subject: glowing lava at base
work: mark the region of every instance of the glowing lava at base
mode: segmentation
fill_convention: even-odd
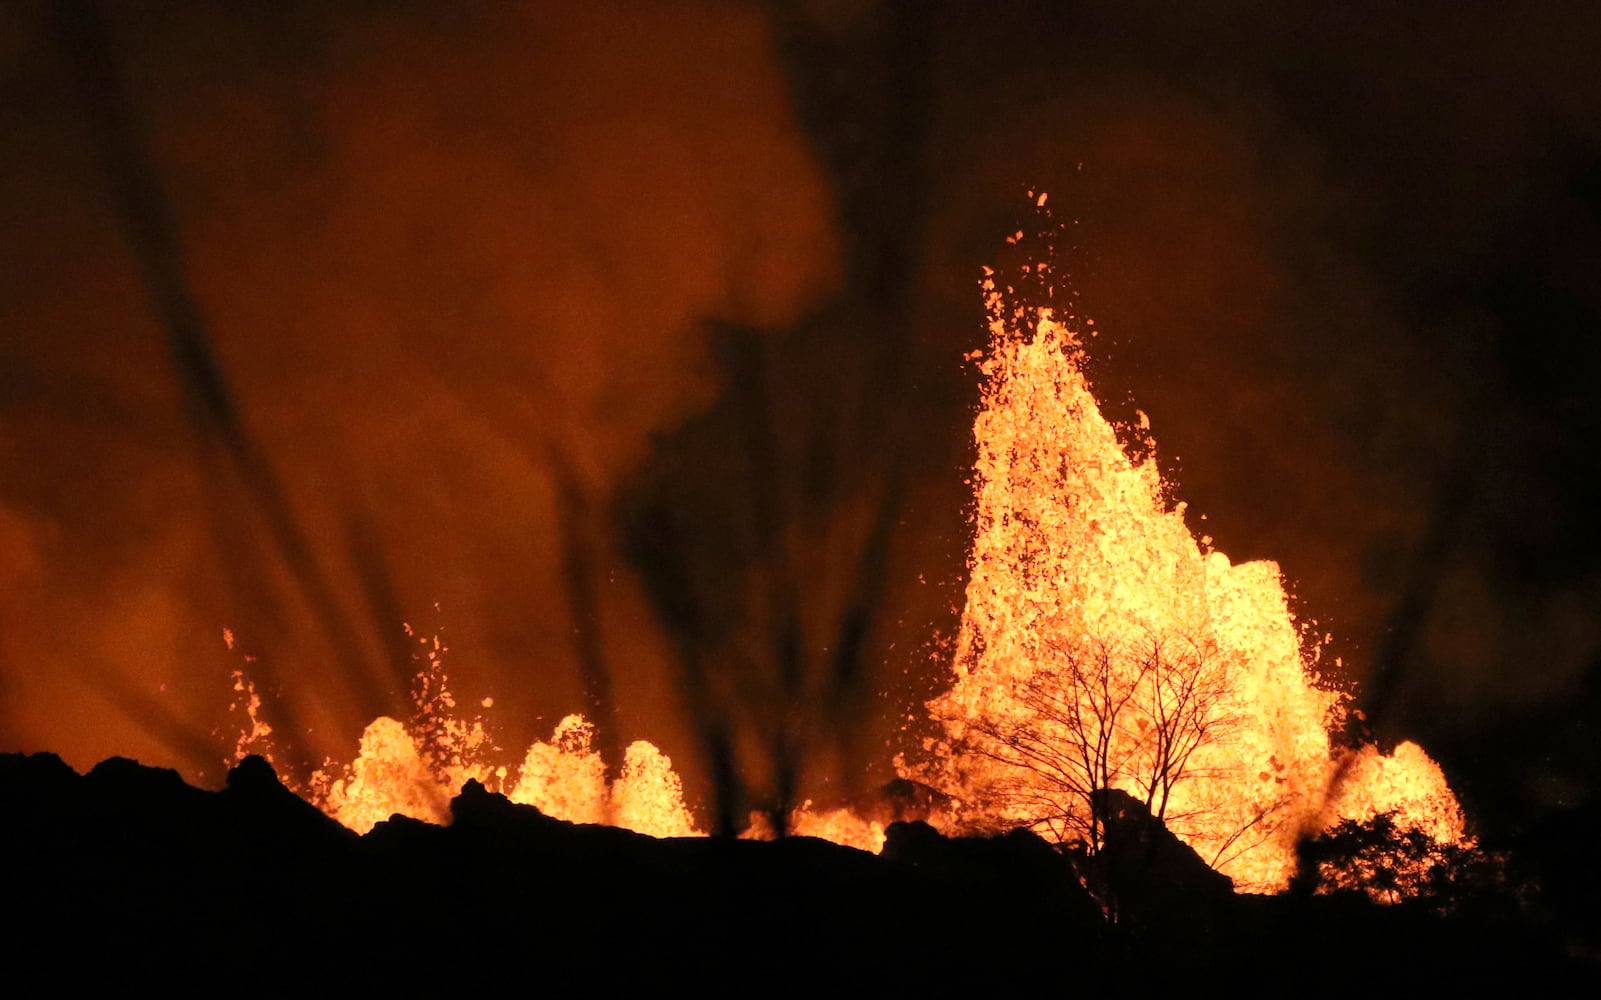
[[[655,837],[703,837],[684,799],[682,785],[669,757],[648,741],[637,740],[626,748],[620,774],[609,782],[604,759],[595,746],[595,726],[581,715],[568,715],[557,724],[550,741],[533,743],[515,769],[501,763],[483,718],[460,719],[443,667],[444,647],[437,637],[420,640],[426,651],[411,694],[416,711],[410,724],[388,717],[375,718],[362,733],[358,754],[347,766],[329,759],[302,787],[287,779],[296,792],[350,829],[363,833],[396,814],[440,825],[450,822],[449,802],[469,779],[520,804],[533,805],[548,816],[574,823],[610,824]],[[809,800],[792,812],[787,830],[876,853],[884,842],[884,824],[860,818],[846,809],[816,811]],[[243,672],[235,672],[236,709],[246,720],[235,747],[235,762],[254,752],[277,764],[271,729],[260,717],[261,698]],[[755,813],[745,837],[768,840],[775,835],[765,814]]]
[[[669,758],[648,741],[637,741],[627,747],[619,777],[608,782],[603,758],[593,746],[594,726],[580,715],[570,715],[558,722],[550,741],[531,745],[516,772],[501,762],[483,717],[459,718],[443,667],[444,648],[437,636],[418,640],[426,650],[413,681],[414,714],[410,724],[385,716],[373,720],[362,733],[358,755],[347,766],[329,759],[302,787],[284,778],[297,793],[352,830],[364,833],[396,814],[439,824],[449,823],[449,803],[467,781],[474,780],[518,803],[536,806],[547,815],[574,823],[607,823],[657,837],[700,836]],[[261,700],[249,678],[236,671],[234,710],[245,713],[245,723],[235,748],[235,761],[254,752],[279,765],[271,728],[260,719]],[[225,640],[232,646],[233,634],[225,632]]]

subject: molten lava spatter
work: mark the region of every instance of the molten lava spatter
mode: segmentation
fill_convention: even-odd
[[[902,765],[903,774],[934,784],[958,800],[951,821],[958,830],[1025,826],[1094,851],[1103,829],[1090,804],[1095,788],[1116,787],[1137,797],[1205,859],[1246,889],[1280,889],[1295,871],[1295,841],[1302,831],[1393,810],[1398,824],[1450,842],[1463,837],[1463,818],[1440,770],[1417,745],[1403,744],[1390,757],[1364,746],[1332,801],[1326,801],[1337,759],[1328,732],[1342,721],[1342,697],[1315,686],[1276,563],[1236,564],[1190,534],[1182,503],[1169,507],[1142,417],[1142,458],[1131,459],[1090,391],[1080,337],[1049,305],[1028,311],[1001,293],[992,277],[984,284],[991,332],[982,409],[975,423],[977,496],[969,581],[950,690],[928,706],[944,732],[921,765]]]
[[[396,814],[441,825],[450,821],[450,802],[468,780],[567,822],[614,825],[656,837],[704,837],[684,799],[682,783],[669,757],[648,741],[636,740],[625,749],[620,772],[613,781],[595,744],[595,726],[581,715],[571,714],[558,722],[550,740],[534,743],[516,764],[505,764],[483,717],[461,718],[443,666],[445,649],[436,637],[420,639],[419,669],[413,680],[414,715],[409,722],[380,716],[365,727],[356,757],[346,765],[329,759],[305,784],[296,783],[290,769],[278,767],[289,787],[350,829],[363,833]],[[847,809],[815,810],[809,800],[794,810],[787,823],[790,834],[815,837],[876,853],[886,839],[883,822],[860,818]],[[244,671],[235,671],[235,711],[242,715],[233,763],[257,753],[280,765],[270,726],[260,717],[261,699]],[[774,835],[766,815],[754,812],[748,838],[769,839]]]

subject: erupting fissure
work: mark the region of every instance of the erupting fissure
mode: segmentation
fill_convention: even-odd
[[[606,823],[656,837],[704,836],[684,800],[682,785],[669,757],[648,741],[636,740],[625,749],[620,775],[609,781],[604,759],[595,745],[595,725],[578,713],[559,720],[550,740],[533,743],[516,766],[507,765],[482,716],[462,718],[444,670],[445,645],[436,636],[415,637],[422,651],[411,694],[414,711],[408,723],[384,715],[371,721],[362,734],[357,755],[348,765],[329,759],[302,784],[282,764],[271,726],[261,717],[262,699],[243,669],[233,672],[236,699],[229,708],[243,717],[234,752],[234,762],[256,753],[273,763],[293,790],[350,829],[362,833],[397,814],[436,824],[449,823],[449,802],[469,779],[557,819],[575,823]],[[860,818],[846,809],[814,810],[809,800],[790,814],[788,831],[877,853],[885,840],[881,822]],[[768,839],[774,835],[765,815],[753,812],[747,838]],[[235,637],[227,630],[223,636],[231,649]]]
[[[670,759],[647,740],[628,745],[619,777],[609,782],[603,758],[593,744],[594,726],[579,714],[568,715],[557,724],[550,741],[532,744],[513,774],[492,739],[484,717],[459,717],[444,667],[445,647],[437,635],[415,638],[422,650],[411,694],[414,711],[409,723],[385,716],[373,720],[362,733],[357,756],[347,765],[329,759],[303,786],[286,777],[296,792],[350,829],[364,833],[396,814],[440,824],[449,822],[449,802],[466,782],[472,779],[518,803],[533,805],[549,816],[575,823],[609,823],[657,837],[699,836]],[[261,701],[249,679],[236,670],[234,710],[246,713],[235,751],[236,760],[254,752],[279,765],[271,728],[259,716]]]
[[[1314,683],[1319,643],[1299,633],[1275,562],[1234,563],[1187,529],[1184,503],[1168,504],[1146,421],[1121,429],[1141,445],[1133,457],[1093,397],[1074,316],[1057,310],[1056,284],[1046,259],[1023,268],[1036,302],[985,270],[990,346],[982,358],[983,404],[974,426],[977,452],[970,574],[949,690],[927,705],[942,734],[895,762],[901,776],[931,785],[950,797],[949,809],[929,820],[952,834],[1027,826],[1062,844],[1095,851],[1106,831],[1102,814],[1111,788],[1132,795],[1241,889],[1281,891],[1295,873],[1297,839],[1351,819],[1362,823],[1388,813],[1398,829],[1421,831],[1444,845],[1467,843],[1462,813],[1439,768],[1416,744],[1403,743],[1387,756],[1371,745],[1340,750],[1329,735],[1342,727],[1348,700]],[[435,637],[417,639],[422,652],[409,724],[385,716],[370,723],[350,764],[329,761],[298,792],[351,829],[365,831],[394,814],[446,823],[450,799],[469,778],[563,820],[617,825],[656,836],[701,835],[669,759],[647,741],[628,746],[620,775],[610,782],[589,721],[568,715],[514,767],[501,759],[481,718],[459,718],[442,667],[443,648]],[[793,815],[789,830],[876,852],[884,842],[884,826],[844,809],[815,813],[808,803]],[[246,676],[235,673],[235,690],[248,719],[235,752],[272,754],[272,734],[257,713],[261,701]],[[754,817],[748,836],[771,836],[771,825]]]

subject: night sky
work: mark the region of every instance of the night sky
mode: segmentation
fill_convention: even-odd
[[[490,694],[503,745],[520,747],[608,688],[618,734],[660,743],[704,796],[703,722],[714,703],[756,785],[769,734],[784,733],[812,795],[889,777],[903,722],[938,685],[961,598],[977,373],[962,358],[985,343],[977,280],[1042,189],[1069,230],[1061,260],[1098,330],[1091,372],[1112,413],[1149,413],[1161,460],[1195,527],[1236,561],[1270,557],[1366,702],[1376,738],[1421,741],[1487,831],[1514,832],[1591,798],[1601,777],[1601,391],[1601,16],[1588,4],[1345,3],[1321,14],[1290,4],[816,3],[113,3],[97,37],[72,3],[0,7],[0,750],[56,750],[81,769],[114,752],[219,778],[232,670],[245,652],[310,759],[349,754],[364,722],[398,702],[412,649],[399,624],[447,637],[451,680],[467,706]],[[130,237],[127,194],[141,159],[165,200],[182,257],[150,270],[150,244]],[[152,288],[166,279],[186,290],[211,367],[186,368]],[[121,113],[134,141],[107,135]]]

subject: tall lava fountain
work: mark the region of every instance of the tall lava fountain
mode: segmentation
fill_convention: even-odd
[[[1397,825],[1452,843],[1464,838],[1463,815],[1438,766],[1415,744],[1403,743],[1387,756],[1371,745],[1338,750],[1330,737],[1344,722],[1346,698],[1315,683],[1318,643],[1297,629],[1277,563],[1234,563],[1186,527],[1184,503],[1169,503],[1145,420],[1122,430],[1140,446],[1127,450],[1091,393],[1079,320],[1062,304],[1071,301],[1046,261],[1030,261],[1011,285],[985,278],[991,347],[980,364],[985,383],[976,437],[974,536],[951,689],[928,705],[944,736],[928,742],[929,759],[901,770],[953,795],[955,827],[987,830],[1027,824],[1059,840],[1097,847],[1103,789],[1119,789],[1142,801],[1207,861],[1247,889],[1282,889],[1294,874],[1296,839],[1347,818],[1362,821],[1393,811]]]

